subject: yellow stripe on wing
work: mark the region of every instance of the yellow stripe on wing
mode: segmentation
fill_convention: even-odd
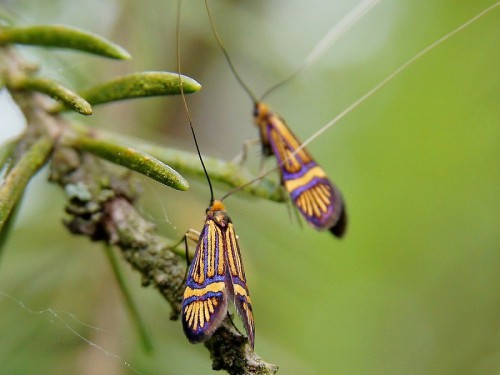
[[[310,169],[301,177],[285,181],[285,186],[286,190],[290,193],[296,189],[306,185],[311,182],[315,178],[325,178],[326,174],[320,166],[316,165],[316,166]]]
[[[247,302],[250,304],[251,304],[251,299],[246,289],[240,285],[238,284],[233,284],[235,294],[237,294],[245,297]]]
[[[224,291],[225,287],[225,283],[223,282],[213,282],[215,283],[208,284],[206,287],[198,289],[198,288],[194,289],[188,286],[186,287],[183,298],[186,299],[194,296],[199,297],[204,295],[209,292],[213,292],[215,293]]]
[[[202,329],[205,325],[205,323],[209,323],[213,313],[215,312],[214,308],[218,303],[217,299],[214,297],[209,298],[209,299],[201,301],[194,301],[188,305],[185,311],[185,318],[184,318],[188,325],[190,327],[194,330],[198,330],[198,326]]]

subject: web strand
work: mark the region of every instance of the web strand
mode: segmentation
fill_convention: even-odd
[[[35,315],[49,315],[55,320],[59,321],[63,326],[66,329],[73,334],[79,339],[90,346],[102,352],[106,356],[120,361],[125,366],[131,370],[134,374],[141,375],[139,371],[132,367],[130,363],[126,361],[122,357],[107,350],[81,334],[68,322],[68,319],[73,321],[82,326],[89,329],[100,332],[111,333],[111,332],[85,323],[80,320],[72,313],[65,311],[61,311],[50,308],[39,310],[35,310],[29,307],[22,301],[0,290],[0,297],[7,299],[17,305],[30,314]]]

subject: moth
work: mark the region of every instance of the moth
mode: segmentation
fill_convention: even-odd
[[[229,302],[233,302],[242,321],[251,347],[254,348],[255,327],[251,301],[239,247],[233,224],[225,209],[224,203],[215,199],[206,212],[205,223],[199,237],[193,260],[189,267],[182,304],[182,321],[185,334],[190,342],[195,343],[204,341],[210,337],[220,325],[226,316]]]
[[[268,156],[274,155],[278,163],[282,184],[289,194],[293,202],[307,222],[317,229],[327,229],[334,235],[339,238],[343,236],[346,230],[347,218],[345,206],[342,196],[339,190],[330,180],[321,166],[317,164],[307,150],[301,147],[301,143],[281,118],[270,110],[266,104],[256,101],[254,108],[254,121],[258,128],[263,155]]]

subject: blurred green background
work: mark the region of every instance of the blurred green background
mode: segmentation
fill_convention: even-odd
[[[225,201],[240,238],[256,318],[256,351],[264,360],[280,365],[280,374],[481,375],[500,374],[500,109],[499,105],[500,13],[497,9],[445,43],[434,49],[308,147],[345,195],[350,220],[347,236],[339,242],[328,233],[319,233],[289,217],[287,207],[238,193]],[[140,276],[122,264],[156,347],[153,355],[143,353],[101,246],[84,238],[71,236],[62,225],[64,197],[58,187],[47,184],[45,170],[30,185],[13,232],[0,258],[0,374],[209,374],[211,362],[203,345],[193,346],[184,338],[180,322],[169,321],[169,307],[155,290],[140,288]],[[302,75],[266,99],[303,141],[418,51],[494,3],[490,1],[387,1],[379,4]],[[111,61],[73,52],[42,51],[27,46],[22,50],[31,61],[43,61],[43,73],[78,89],[114,76],[139,70],[176,70],[175,38],[176,1],[61,0],[57,1],[1,0],[1,9],[20,24],[61,23],[86,29],[105,36],[127,48],[134,56],[130,62]],[[358,2],[349,0],[277,1],[211,1],[218,28],[239,72],[258,95],[296,69],[323,34]],[[257,135],[251,121],[251,102],[233,78],[213,38],[202,1],[186,1],[183,10],[181,43],[183,72],[201,82],[204,90],[187,98],[203,153],[230,160],[239,152],[244,141]],[[194,150],[180,98],[153,98],[98,107],[86,123],[188,150]],[[209,197],[206,181],[188,176],[192,188],[185,194],[145,180],[141,208],[166,236],[180,237],[187,228],[201,229]],[[3,133],[12,125],[0,111]],[[221,197],[229,188],[217,184],[216,195]],[[258,148],[250,156],[252,164],[258,164]]]

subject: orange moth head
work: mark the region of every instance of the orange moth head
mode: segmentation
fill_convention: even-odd
[[[254,114],[254,119],[257,125],[261,124],[261,123],[266,121],[267,118],[270,111],[268,106],[265,104],[261,102],[256,102],[254,107],[254,111],[253,116]]]

